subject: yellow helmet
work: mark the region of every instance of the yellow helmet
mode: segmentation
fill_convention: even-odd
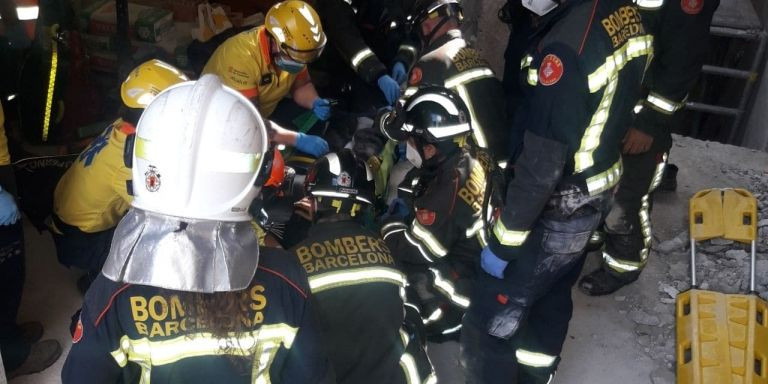
[[[190,80],[182,72],[171,65],[157,59],[153,59],[139,65],[133,70],[122,84],[121,89],[121,97],[124,104],[131,108],[144,109],[154,98],[158,94],[170,86]]]
[[[274,4],[265,16],[265,25],[268,32],[277,42],[282,52],[298,63],[307,64],[317,59],[325,46],[326,40],[319,17],[313,8],[305,2],[297,0],[290,0]]]

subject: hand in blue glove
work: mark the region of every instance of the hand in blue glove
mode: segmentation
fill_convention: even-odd
[[[296,142],[295,148],[301,151],[311,155],[315,157],[319,157],[329,152],[329,147],[327,142],[322,138],[318,136],[310,135],[305,134],[300,132],[297,137]]]
[[[20,218],[20,213],[17,206],[14,198],[11,194],[4,190],[0,190],[0,225],[4,225],[3,226],[15,224]]]
[[[401,62],[396,62],[392,69],[391,76],[398,84],[402,84],[406,82],[407,78],[407,73],[405,65]]]
[[[509,262],[503,260],[496,256],[490,248],[486,246],[482,251],[481,256],[481,266],[484,271],[493,276],[499,279],[504,279],[504,271]]]
[[[383,93],[386,99],[388,104],[391,105],[397,100],[400,95],[400,86],[393,78],[388,75],[384,75],[379,78],[377,82],[380,89]]]
[[[315,116],[321,120],[326,121],[330,117],[331,113],[331,107],[330,103],[327,99],[317,98],[313,103],[312,110]]]

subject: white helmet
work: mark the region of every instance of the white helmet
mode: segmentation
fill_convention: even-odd
[[[195,82],[185,82],[171,87],[162,92],[149,104],[138,122],[133,157],[133,207],[160,214],[192,219],[223,221],[250,221],[248,207],[261,188],[255,184],[267,147],[268,139],[264,121],[255,107],[240,93],[223,85],[215,75],[205,75]]]

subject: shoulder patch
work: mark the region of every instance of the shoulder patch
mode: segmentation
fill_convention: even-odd
[[[79,316],[78,321],[76,325],[72,336],[72,340],[73,344],[77,343],[82,339],[83,335],[83,330],[84,330],[82,322],[82,312]]]
[[[409,80],[409,85],[417,85],[421,82],[423,74],[422,70],[420,67],[416,66],[411,71],[410,77]]]
[[[418,209],[416,212],[416,217],[420,224],[429,226],[435,223],[436,217],[436,212],[426,209]]]
[[[542,61],[539,71],[539,80],[542,85],[549,86],[556,84],[562,77],[564,70],[563,64],[560,58],[553,54],[547,54]]]
[[[704,0],[681,0],[681,7],[683,11],[687,14],[691,15],[695,15],[700,13],[703,7]]]

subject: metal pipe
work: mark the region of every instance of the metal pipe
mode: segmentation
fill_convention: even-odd
[[[752,239],[751,246],[751,254],[750,277],[750,292],[755,292],[755,284],[756,262],[756,241]]]
[[[695,247],[696,243],[695,238],[691,237],[690,241],[691,243],[691,247],[690,245],[691,251],[691,289],[695,289],[697,287],[696,276],[696,254]]]
[[[731,130],[727,143],[731,144],[735,144],[736,136],[741,127],[741,122],[743,118],[743,112],[745,111],[747,104],[751,98],[751,91],[754,85],[756,79],[751,81],[747,81],[742,92],[742,96],[739,103],[738,109],[741,113],[733,119]],[[762,31],[758,35],[759,42],[757,51],[750,67],[750,72],[757,73],[764,58],[766,47],[766,32]]]
[[[757,75],[752,72],[745,70],[724,67],[711,65],[703,65],[702,69],[702,73],[727,77],[745,80],[749,79]]]
[[[735,38],[750,40],[754,40],[758,39],[763,32],[762,30],[754,29],[740,29],[727,27],[717,26],[710,26],[710,32],[712,35],[724,37]]]
[[[738,116],[742,112],[735,108],[725,107],[714,105],[696,102],[686,102],[686,108],[690,110],[699,111],[718,115],[733,116],[733,117]]]

